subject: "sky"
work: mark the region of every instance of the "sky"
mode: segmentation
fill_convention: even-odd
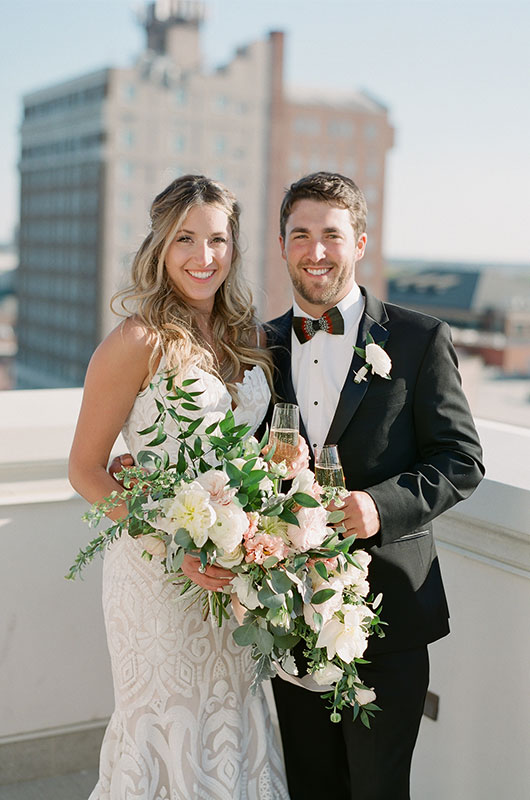
[[[289,87],[350,90],[364,89],[387,105],[396,140],[388,157],[385,193],[384,249],[386,257],[501,263],[530,263],[530,3],[525,0],[209,0],[209,16],[202,33],[205,62],[211,68],[230,60],[235,48],[277,29],[287,33],[285,75]],[[0,242],[11,238],[18,214],[18,138],[23,94],[100,67],[129,65],[143,48],[143,32],[135,19],[135,11],[142,3],[118,0],[3,0],[0,35],[3,66],[0,78]]]

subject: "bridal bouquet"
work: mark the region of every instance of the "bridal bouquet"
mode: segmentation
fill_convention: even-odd
[[[280,670],[294,677],[298,672],[293,649],[301,650],[309,677],[329,701],[332,721],[340,721],[340,710],[349,705],[366,726],[377,707],[374,703],[375,693],[360,682],[356,666],[362,659],[370,634],[383,635],[379,618],[380,598],[369,598],[368,567],[370,556],[364,551],[352,551],[354,537],[340,539],[342,511],[328,512],[321,502],[328,503],[335,491],[340,505],[340,490],[324,490],[316,483],[313,473],[308,468],[298,475],[287,492],[281,492],[281,480],[286,474],[285,464],[273,462],[274,447],[263,456],[264,442],[248,436],[248,426],[236,425],[233,412],[205,427],[203,417],[190,418],[185,412],[199,412],[191,378],[177,388],[169,375],[166,397],[156,401],[158,414],[154,424],[138,433],[153,437],[145,447],[160,447],[169,439],[175,439],[170,451],[177,454],[173,463],[166,451],[142,450],[137,457],[138,465],[121,471],[124,488],[94,506],[83,516],[92,528],[99,524],[109,510],[125,501],[127,516],[113,523],[79,552],[66,578],[73,579],[93,557],[124,533],[140,540],[145,559],[159,559],[170,580],[181,583],[183,593],[198,593],[220,626],[229,615],[227,608],[232,601],[238,625],[232,635],[240,646],[251,646],[255,665],[254,687]],[[185,577],[180,569],[186,552],[200,558],[202,571],[210,564],[221,565],[235,574],[228,591],[207,592]]]

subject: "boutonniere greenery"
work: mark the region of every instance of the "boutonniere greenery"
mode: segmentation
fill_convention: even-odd
[[[370,333],[368,333],[365,348],[354,346],[354,351],[365,360],[365,365],[356,372],[354,379],[355,384],[365,380],[370,370],[375,374],[385,379],[390,380],[390,372],[392,365],[391,359],[380,344],[376,344]]]

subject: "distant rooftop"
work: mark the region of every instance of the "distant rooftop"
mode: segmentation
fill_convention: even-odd
[[[367,92],[363,90],[359,91],[343,90],[336,89],[330,90],[322,88],[318,89],[305,87],[291,87],[286,90],[286,95],[289,102],[293,103],[323,105],[331,107],[347,107],[353,110],[362,110],[374,113],[380,113],[386,111],[387,107],[377,100]]]
[[[428,269],[395,273],[388,281],[388,297],[390,301],[405,306],[437,309],[444,308],[483,312],[487,310],[530,309],[530,269],[528,275],[505,273],[498,269],[486,268],[482,270],[458,269],[432,265]]]

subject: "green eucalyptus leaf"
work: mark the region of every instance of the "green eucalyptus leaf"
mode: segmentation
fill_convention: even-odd
[[[269,575],[273,588],[277,594],[284,594],[289,591],[292,587],[292,582],[286,573],[282,570],[271,570]]]
[[[192,539],[187,530],[183,528],[179,528],[175,533],[173,537],[175,542],[181,546],[188,549],[193,548],[194,544]]]
[[[274,643],[276,647],[282,650],[289,650],[293,648],[299,642],[301,637],[297,635],[293,634],[278,633],[274,632]]]
[[[228,476],[232,480],[237,480],[239,483],[245,475],[231,462],[227,461],[224,465],[224,468]]]
[[[138,432],[139,435],[146,435],[155,431],[157,427],[157,426],[156,422],[154,424],[146,428],[139,431]]]
[[[265,516],[278,516],[278,514],[282,511],[282,507],[281,503],[276,505],[272,506],[267,509],[264,509],[261,513]]]
[[[254,623],[249,623],[235,629],[232,634],[236,643],[241,646],[247,646],[255,643],[258,626]]]
[[[299,528],[299,522],[297,518],[293,512],[289,508],[284,508],[280,514],[278,515],[281,519],[289,524],[295,525]]]
[[[327,523],[332,525],[339,522],[343,520],[345,515],[343,511],[339,510],[333,510],[335,511],[328,512]]]
[[[260,652],[267,655],[271,653],[274,646],[274,638],[272,634],[264,628],[258,627],[256,631],[255,642]]]
[[[297,492],[292,495],[293,500],[299,505],[303,507],[314,508],[320,506],[320,503],[313,497],[308,494],[300,492]]]
[[[275,609],[279,608],[284,604],[285,598],[283,594],[277,594],[267,586],[264,586],[258,593],[258,598],[261,604],[267,608],[271,608]]]
[[[156,446],[166,441],[167,437],[163,429],[163,426],[159,425],[158,430],[157,436],[151,441],[147,443],[147,446]]]
[[[336,594],[336,590],[332,589],[323,589],[318,591],[313,595],[311,599],[311,603],[315,605],[320,604],[325,602]]]
[[[321,577],[325,580],[327,580],[329,576],[327,568],[325,564],[321,561],[316,561],[314,565],[315,569],[320,576]]]

